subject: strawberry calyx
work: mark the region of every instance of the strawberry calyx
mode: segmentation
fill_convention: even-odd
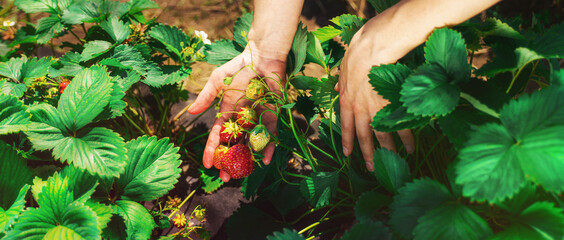
[[[224,144],[234,144],[238,142],[243,136],[244,130],[240,125],[235,122],[231,120],[229,120],[223,124],[220,130],[220,142]]]
[[[252,109],[248,107],[242,107],[237,114],[237,123],[242,127],[246,129],[250,129],[254,127],[257,120],[257,116],[256,112]]]

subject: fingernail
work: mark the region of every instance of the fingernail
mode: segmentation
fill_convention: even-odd
[[[366,162],[366,166],[369,171],[371,172],[375,171],[374,170],[373,162]]]
[[[349,156],[350,154],[349,150],[347,149],[349,148],[343,147],[343,153],[345,156]]]
[[[411,153],[410,154],[414,152],[414,146],[412,145],[405,145],[405,146],[407,153]]]

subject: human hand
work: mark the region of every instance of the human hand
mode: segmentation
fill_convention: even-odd
[[[219,93],[223,90],[223,95],[219,111],[221,115],[214,123],[211,129],[204,152],[203,159],[203,163],[206,168],[211,168],[213,165],[213,157],[215,149],[220,145],[220,129],[224,122],[232,118],[233,112],[237,112],[242,107],[252,104],[250,100],[244,98],[246,89],[250,79],[258,77],[257,74],[262,77],[272,93],[280,93],[280,83],[284,84],[285,69],[286,65],[285,58],[275,57],[269,55],[261,52],[257,49],[252,49],[252,55],[249,47],[243,53],[213,71],[208,81],[195,101],[187,111],[191,114],[199,114],[209,107]],[[262,116],[262,122],[272,134],[276,134],[276,130],[277,116],[271,112],[265,112]],[[271,141],[263,151],[263,162],[269,165],[276,146]],[[269,109],[276,110],[270,105],[257,105],[257,114]],[[231,178],[229,174],[220,169],[220,177],[224,182],[228,182]],[[228,85],[223,82],[225,77],[233,77],[232,82]]]
[[[372,66],[396,62],[400,58],[406,54],[405,46],[397,43],[390,31],[394,31],[392,25],[385,26],[387,19],[380,19],[376,16],[364,26],[353,38],[340,66],[340,78],[335,90],[340,92],[341,116],[341,123],[343,151],[346,156],[350,155],[354,145],[355,129],[365,163],[369,171],[374,171],[373,160],[374,147],[372,134],[375,135],[381,147],[396,151],[396,147],[391,133],[374,131],[370,124],[376,113],[390,103],[376,92],[370,84],[368,76]],[[414,149],[414,137],[409,129],[397,131],[407,152],[411,153]]]

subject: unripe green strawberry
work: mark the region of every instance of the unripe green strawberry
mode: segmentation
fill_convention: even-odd
[[[254,169],[254,157],[248,146],[241,144],[236,144],[229,149],[224,155],[224,160],[222,170],[229,174],[233,179],[238,179],[246,177],[250,175]]]
[[[256,100],[263,96],[268,90],[267,86],[261,81],[257,79],[251,79],[249,85],[247,86],[246,93],[246,97],[253,100]]]
[[[271,139],[271,135],[265,126],[261,124],[259,124],[251,131],[249,139],[249,142],[254,152],[260,152],[267,146]]]

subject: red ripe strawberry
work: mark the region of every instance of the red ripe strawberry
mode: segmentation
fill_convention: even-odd
[[[246,107],[242,107],[237,114],[237,123],[242,127],[246,129],[249,129],[254,127],[256,122],[257,122],[257,117],[256,113],[253,109]]]
[[[224,122],[224,123],[220,130],[220,142],[224,144],[234,144],[238,142],[239,140],[243,138],[244,129],[235,122],[231,120],[227,121],[229,122]]]
[[[61,82],[58,87],[60,95],[61,94],[62,94],[70,82],[69,80],[64,80],[66,81]]]
[[[267,145],[270,141],[271,139],[271,135],[270,133],[264,125],[260,124],[259,124],[251,131],[249,139],[249,142],[254,152],[261,152]]]
[[[219,145],[214,152],[213,159],[213,163],[214,167],[221,170],[223,167],[223,163],[225,158],[225,154],[229,149],[229,148],[223,145]]]
[[[249,147],[243,144],[237,144],[232,147],[225,153],[224,158],[223,166],[222,170],[229,174],[233,179],[238,179],[246,177],[250,175],[254,169],[254,157],[249,148]]]
[[[261,81],[257,79],[251,79],[249,84],[246,89],[246,97],[253,100],[256,100],[263,96],[268,90],[266,85]]]

